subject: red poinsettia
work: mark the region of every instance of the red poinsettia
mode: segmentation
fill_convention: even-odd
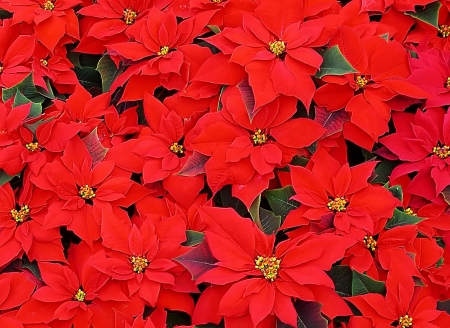
[[[215,317],[211,313],[213,308],[217,309],[216,322],[223,316],[228,327],[257,327],[274,321],[274,316],[284,323],[295,327],[297,323],[297,315],[293,303],[293,298],[309,301],[317,301],[323,304],[322,311],[332,319],[339,313],[349,313],[348,307],[335,292],[333,283],[325,271],[330,269],[332,264],[342,258],[345,251],[354,241],[332,234],[324,234],[320,235],[306,234],[299,238],[282,242],[275,247],[275,235],[267,236],[250,220],[240,217],[233,209],[215,208],[202,208],[200,214],[207,227],[205,235],[209,248],[217,263],[198,278],[196,282],[208,282],[222,290],[206,296],[208,289],[202,294],[193,317],[194,323],[206,323],[205,318]],[[202,302],[202,297],[207,298],[208,302]],[[325,253],[323,245],[327,245]]]
[[[224,54],[231,55],[230,61],[244,66],[249,76],[249,82],[255,93],[255,109],[272,101],[280,94],[295,97],[302,101],[306,108],[309,108],[315,89],[311,76],[315,74],[320,67],[323,59],[313,48],[323,46],[328,42],[333,30],[337,28],[340,20],[331,15],[326,18],[304,21],[307,11],[302,11],[303,3],[298,3],[288,0],[274,2],[266,0],[262,0],[260,5],[255,9],[255,14],[244,13],[242,25],[236,28],[226,28],[219,34],[207,39],[211,43],[220,49]]]
[[[49,323],[53,326],[83,328],[91,326],[96,328],[105,327],[114,327],[114,309],[121,311],[127,306],[128,299],[118,284],[111,283],[108,276],[94,269],[92,265],[100,261],[100,252],[91,250],[86,243],[70,246],[68,258],[70,265],[66,266],[54,263],[41,263],[39,267],[43,281],[45,285],[37,290],[29,301],[23,304],[15,318],[24,323]]]
[[[450,134],[448,133],[450,126],[450,115],[441,108],[430,108],[424,112],[419,110],[415,114],[407,113],[396,113],[393,117],[393,121],[397,131],[379,140],[386,148],[378,153],[392,159],[397,159],[404,162],[394,168],[391,175],[391,180],[412,172],[418,172],[409,185],[406,191],[425,198],[431,200],[435,199],[444,188],[450,185]]]
[[[210,157],[205,165],[207,181],[214,193],[227,184],[231,184],[241,191],[233,191],[234,195],[242,200],[248,207],[260,191],[266,189],[275,167],[285,166],[300,149],[309,146],[324,133],[324,129],[314,121],[304,118],[290,119],[295,112],[296,99],[289,97],[279,97],[273,102],[264,106],[254,115],[248,112],[242,96],[236,88],[230,88],[224,91],[222,98],[223,107],[220,112],[207,114],[200,119],[193,133],[197,135],[191,142],[192,148],[197,152]],[[246,185],[247,189],[242,188],[235,185]],[[302,131],[302,135],[298,135],[298,131]]]
[[[291,211],[282,225],[283,229],[309,224],[318,225],[319,230],[335,229],[340,235],[356,231],[362,231],[372,235],[377,225],[385,223],[387,219],[392,217],[395,207],[400,205],[398,200],[386,189],[381,186],[371,185],[368,181],[377,162],[367,162],[351,167],[347,164],[342,166],[323,150],[319,149],[312,157],[308,168],[297,166],[291,166],[292,184],[296,194],[291,198],[298,201],[302,204],[299,209]]]
[[[34,45],[34,39],[32,36],[24,35],[20,35],[18,26],[11,25],[11,20],[4,20],[2,25],[0,25],[0,87],[8,88],[20,83],[31,71],[31,56],[33,55]]]
[[[44,218],[47,212],[46,209],[52,194],[47,192],[36,192],[36,189],[29,190],[28,194],[22,193],[18,201],[9,183],[0,187],[0,268],[14,259],[20,258],[25,252],[30,260],[47,261],[55,261],[66,262],[63,251],[59,229],[55,228],[49,229],[43,229]]]
[[[191,314],[194,306],[192,298],[185,292],[195,292],[196,288],[191,284],[187,284],[179,279],[176,268],[178,264],[171,260],[187,251],[179,245],[185,240],[185,221],[180,217],[176,217],[165,224],[154,224],[148,219],[143,220],[139,227],[131,223],[127,215],[116,216],[112,213],[107,212],[102,227],[102,244],[108,249],[103,254],[102,260],[94,264],[95,268],[111,277],[112,281],[122,281],[126,282],[128,294],[138,312],[142,312],[145,304],[152,307],[160,306],[174,310],[180,310]],[[167,230],[162,227],[170,224],[170,236],[166,235]],[[165,235],[161,234],[163,228]]]
[[[428,97],[428,94],[407,80],[411,73],[409,62],[408,53],[401,44],[395,41],[388,42],[377,35],[360,40],[356,39],[357,43],[362,43],[364,51],[360,56],[357,68],[360,72],[343,76],[334,76],[323,79],[331,81],[317,90],[314,96],[314,100],[318,105],[326,108],[330,111],[335,111],[345,107],[346,111],[350,113],[350,122],[344,125],[344,136],[349,140],[367,149],[371,150],[378,138],[389,131],[388,123],[392,109],[402,110],[411,103]],[[336,94],[336,97],[330,97],[330,94]],[[400,100],[407,98],[406,103]],[[342,35],[347,38],[348,33]],[[351,56],[358,57],[356,53]],[[386,56],[387,52],[391,55]]]
[[[78,0],[26,0],[22,1],[6,0],[0,3],[0,7],[13,13],[12,24],[19,24],[23,22],[30,24],[34,24],[35,34],[36,39],[46,47],[52,54],[58,44],[62,45],[71,41],[79,39],[78,20],[73,9],[76,6],[82,1]]]

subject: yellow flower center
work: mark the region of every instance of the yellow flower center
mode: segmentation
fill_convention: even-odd
[[[369,81],[370,80],[362,76],[357,76],[355,80],[356,85],[360,88],[361,88],[361,89],[365,87]]]
[[[28,218],[30,211],[29,207],[27,205],[23,205],[18,212],[16,209],[11,210],[11,213],[12,219],[16,221],[16,223],[21,223],[25,221]]]
[[[366,248],[371,249],[369,250],[375,251],[377,245],[377,241],[373,239],[373,236],[365,236],[363,242],[365,244]]]
[[[447,25],[440,25],[438,29],[438,32],[443,36],[441,37],[447,38],[450,34],[450,27]]]
[[[39,142],[31,142],[33,143],[29,143],[25,145],[26,148],[32,152],[33,152],[39,149],[40,147],[38,143]]]
[[[450,77],[448,77],[446,82],[445,85],[446,88],[450,88]]]
[[[51,0],[47,0],[43,5],[43,9],[45,10],[52,11],[54,8],[55,7],[53,2]]]
[[[278,41],[270,42],[269,45],[269,50],[277,56],[279,56],[284,53],[286,49],[286,44],[283,42],[285,41],[277,40]]]
[[[346,198],[344,197],[336,197],[335,199],[330,201],[327,205],[330,210],[337,212],[345,211],[346,210],[346,206],[348,202]]]
[[[84,302],[84,301],[86,294],[80,287],[74,297],[76,300],[80,302]]]
[[[79,188],[79,195],[84,199],[90,199],[95,198],[96,195],[93,190],[89,185],[86,185]]]
[[[3,67],[3,66],[0,65],[0,72],[1,74],[4,68]]]
[[[173,153],[178,154],[182,154],[184,153],[184,149],[183,145],[179,145],[179,144],[175,142],[175,143],[172,144],[169,148]]]
[[[450,146],[445,146],[447,145],[441,146],[437,145],[439,146],[433,147],[433,154],[437,156],[442,159],[444,159],[450,156]]]
[[[407,328],[412,326],[413,324],[413,318],[408,316],[409,315],[406,315],[399,318],[399,326],[402,328]]]
[[[410,208],[409,207],[405,209],[404,212],[405,213],[409,215],[416,216],[417,216],[416,212],[415,214],[414,211]]]
[[[138,274],[139,274],[145,271],[145,270],[149,265],[148,261],[145,257],[137,256],[132,256],[130,259],[130,261],[132,265],[133,271]]]
[[[124,19],[126,24],[129,25],[133,24],[135,21],[137,17],[137,13],[134,11],[130,9],[124,9],[123,14],[123,19]]]
[[[264,132],[263,134],[261,129],[256,129],[254,134],[251,137],[255,145],[260,145],[266,143],[268,139],[268,137]]]
[[[216,3],[220,3],[223,1],[221,0],[211,0],[211,2]]]
[[[169,53],[169,47],[167,46],[163,46],[165,47],[161,47],[160,51],[158,52],[157,53],[158,56],[163,56],[167,55],[168,51]]]
[[[278,270],[280,267],[280,262],[282,261],[273,256],[269,257],[258,256],[255,260],[255,268],[259,269],[267,280],[274,281],[276,278],[278,274]]]
[[[48,61],[45,59],[40,59],[40,61],[43,66],[47,66],[48,65]]]

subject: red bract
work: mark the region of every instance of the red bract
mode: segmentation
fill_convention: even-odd
[[[72,8],[79,4],[80,0],[27,0],[21,1],[5,0],[0,6],[9,11],[14,13],[12,20],[13,24],[18,24],[23,22],[35,25],[36,39],[40,42],[52,52],[54,51],[58,43],[63,44],[79,38],[78,25],[78,20]]]
[[[34,38],[27,35],[20,35],[18,26],[11,25],[11,20],[5,20],[0,27],[0,87],[8,88],[17,84],[25,78],[31,71],[31,58],[34,48]]]
[[[388,157],[394,159],[398,159],[404,162],[394,168],[391,177],[393,179],[412,172],[418,172],[409,185],[406,191],[425,198],[431,200],[435,199],[444,188],[450,185],[450,157],[450,135],[448,132],[450,128],[450,115],[445,112],[442,108],[430,108],[426,112],[418,111],[414,114],[406,113],[397,113],[393,117],[394,124],[396,128],[396,132],[381,139],[380,142],[387,148],[388,152],[380,150],[380,154],[384,154]],[[400,143],[399,140],[406,140],[406,143]]]
[[[296,195],[292,197],[303,205],[290,213],[281,227],[285,229],[306,224],[320,225],[320,229],[334,229],[341,234],[349,233],[355,231],[361,231],[372,234],[379,221],[384,222],[392,216],[395,207],[399,205],[399,201],[386,189],[380,186],[372,186],[368,181],[377,162],[368,162],[350,168],[348,164],[342,166],[330,156],[322,150],[318,150],[312,158],[313,165],[310,169],[291,165],[292,182]]]

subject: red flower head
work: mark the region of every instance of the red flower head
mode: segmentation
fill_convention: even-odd
[[[391,159],[397,159],[404,162],[394,168],[391,175],[391,179],[395,179],[411,172],[418,172],[405,191],[425,198],[431,200],[435,199],[444,188],[450,185],[450,133],[448,133],[450,128],[450,114],[446,113],[444,109],[440,108],[432,108],[424,112],[418,110],[416,114],[404,113],[396,113],[393,117],[394,124],[396,128],[396,132],[381,139],[380,141],[386,148],[378,153],[386,156]]]
[[[292,182],[296,195],[292,197],[302,204],[299,209],[290,212],[281,228],[288,228],[311,223],[319,225],[321,229],[335,229],[339,233],[347,233],[358,230],[373,234],[379,220],[391,218],[395,208],[400,202],[385,188],[381,186],[373,186],[368,181],[377,162],[367,162],[350,168],[348,164],[342,166],[323,150],[319,149],[311,159],[310,169],[297,166],[291,166]]]
[[[292,298],[308,301],[317,301],[323,304],[322,311],[331,318],[349,312],[348,307],[334,291],[334,285],[330,278],[324,271],[329,270],[334,262],[342,258],[345,250],[354,242],[343,237],[332,234],[315,235],[306,234],[299,238],[282,242],[275,247],[275,235],[267,236],[250,220],[240,217],[233,209],[213,208],[203,208],[200,212],[203,220],[207,226],[205,236],[211,252],[218,262],[213,267],[198,278],[197,282],[209,282],[216,291],[214,297],[208,296],[208,288],[203,295],[218,308],[218,315],[225,317],[225,322],[233,321],[257,327],[262,322],[274,316],[283,322],[295,327],[297,320]],[[193,317],[194,323],[203,323],[206,317],[210,316],[207,309],[212,305],[203,302],[201,297]],[[226,290],[218,293],[218,288]],[[324,244],[328,251],[324,251]]]

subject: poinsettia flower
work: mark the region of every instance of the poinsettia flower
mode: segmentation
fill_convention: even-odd
[[[20,105],[13,108],[13,98],[5,103],[0,103],[0,147],[8,146],[20,139],[20,131],[30,113],[31,103]]]
[[[187,293],[183,293],[177,286],[181,281],[177,281],[175,268],[179,265],[171,259],[186,252],[180,246],[180,241],[173,237],[181,235],[176,231],[181,231],[182,238],[185,239],[185,222],[180,218],[176,220],[170,220],[172,235],[164,240],[160,239],[156,232],[156,226],[149,220],[144,220],[139,227],[131,223],[128,217],[120,217],[109,213],[102,227],[102,243],[108,250],[103,255],[102,260],[94,264],[95,268],[111,277],[112,281],[125,281],[129,296],[142,312],[145,304],[152,307],[159,306],[168,307],[169,309],[186,311],[191,314],[193,307],[193,300]],[[168,294],[172,297],[173,301],[166,302]],[[184,303],[181,308],[177,305]]]
[[[54,263],[41,263],[39,267],[43,281],[46,285],[38,289],[29,301],[22,305],[16,316],[17,319],[24,323],[44,323],[57,324],[63,326],[86,327],[86,321],[98,328],[102,326],[114,327],[114,309],[121,311],[127,306],[128,299],[121,289],[119,285],[110,283],[108,276],[94,269],[92,265],[100,260],[101,249],[97,248],[94,252],[86,243],[70,246],[68,259],[71,266],[65,266]]]
[[[366,12],[379,12],[384,13],[391,7],[395,8],[395,10],[402,12],[413,12],[416,10],[415,6],[425,6],[433,2],[433,0],[387,0],[389,1],[383,0],[361,0],[361,11]]]
[[[412,326],[422,328],[434,328],[443,327],[440,322],[446,322],[439,318],[447,314],[436,309],[437,304],[437,300],[432,297],[427,295],[426,291],[421,287],[415,287],[412,279],[403,279],[401,264],[397,263],[396,269],[390,272],[386,283],[387,289],[387,293],[386,297],[380,294],[375,294],[371,293],[363,295],[350,297],[346,299],[356,306],[363,316],[371,320],[371,327],[379,327],[381,328],[394,326],[395,327],[404,328]]]
[[[30,177],[33,184],[44,190],[52,191],[60,198],[50,205],[44,224],[46,228],[65,226],[91,245],[93,241],[100,237],[101,211],[105,210],[122,211],[119,206],[128,207],[147,193],[121,172],[117,173],[114,170],[114,163],[102,160],[105,153],[99,145],[89,150],[80,138],[76,137],[69,141],[63,156],[44,166],[39,175]]]
[[[450,19],[448,5],[448,1],[438,1],[441,5],[438,12],[437,24],[430,24],[419,19],[414,20],[415,25],[413,30],[409,32],[405,40],[408,43],[421,44],[426,45],[428,49],[434,48],[443,51],[450,51],[450,45],[448,37],[450,36]]]
[[[77,76],[72,69],[73,65],[67,58],[67,52],[64,46],[55,49],[53,56],[51,52],[39,43],[36,43],[36,47],[33,54],[33,79],[35,84],[47,90],[48,88],[45,78],[48,78],[52,83],[52,84],[59,93],[72,94],[78,82]]]
[[[389,131],[388,123],[391,116],[391,110],[396,108],[398,103],[396,97],[405,97],[415,102],[428,97],[428,93],[422,90],[407,80],[411,73],[408,54],[402,45],[396,41],[388,42],[377,36],[363,40],[365,45],[365,56],[370,59],[360,67],[360,73],[329,77],[331,81],[318,89],[314,96],[314,100],[318,105],[326,108],[330,111],[335,111],[345,107],[346,111],[350,113],[350,122],[344,125],[344,137],[370,151],[378,138]],[[338,97],[330,97],[329,94],[338,94]],[[386,58],[386,53],[392,54]],[[398,110],[404,110],[404,106]]]
[[[332,229],[341,234],[357,231],[362,231],[372,235],[376,226],[381,223],[392,217],[395,207],[401,204],[385,187],[371,185],[368,181],[377,162],[367,162],[351,167],[347,164],[341,165],[323,150],[319,149],[312,157],[308,168],[297,166],[291,166],[292,184],[296,194],[292,198],[303,204],[299,208],[291,211],[282,225],[284,229],[303,225],[314,224],[325,230]]]
[[[31,71],[31,56],[33,55],[34,47],[34,39],[32,36],[24,35],[19,35],[19,29],[17,26],[11,25],[11,20],[5,20],[1,26],[0,24],[0,87],[9,88],[21,82]]]
[[[268,180],[261,177],[272,174],[275,168],[287,165],[299,150],[310,145],[324,133],[324,129],[317,123],[305,118],[290,119],[296,111],[294,97],[279,97],[273,102],[262,107],[255,115],[250,117],[240,93],[236,88],[229,88],[223,93],[222,101],[224,106],[220,112],[207,114],[200,119],[194,131],[196,137],[192,140],[191,145],[194,150],[202,154],[210,157],[205,166],[208,183],[214,193],[226,184],[241,185],[249,185],[250,180],[255,176],[255,181],[251,181],[257,189],[246,197],[244,193],[236,197],[244,196],[243,201],[249,206],[256,196],[259,190],[267,187]],[[303,131],[302,135],[298,135],[298,131]],[[248,191],[252,191],[250,186]]]
[[[146,92],[153,92],[156,87],[162,85],[169,89],[182,90],[187,84],[191,63],[196,56],[209,53],[209,50],[191,43],[203,30],[213,13],[209,12],[200,13],[193,17],[187,19],[178,24],[173,9],[163,12],[154,7],[150,11],[147,19],[138,22],[128,29],[129,35],[136,41],[113,44],[107,46],[108,54],[115,56],[118,55],[125,59],[121,61],[129,68],[113,83],[111,90],[129,80],[133,77],[143,77],[149,84],[146,88]],[[163,32],[159,33],[160,28]],[[144,61],[141,59],[149,59]]]
[[[7,0],[2,2],[1,7],[13,13],[12,24],[19,24],[23,22],[35,25],[35,36],[37,40],[43,44],[46,48],[52,52],[54,51],[58,43],[62,44],[79,39],[78,20],[73,9],[76,6],[82,1],[76,0],[27,0],[21,1]]]
[[[140,316],[134,318],[125,314],[121,312],[115,311],[115,324],[114,328],[166,328],[167,312],[162,308],[156,308],[145,320]]]
[[[284,241],[275,246],[275,235],[267,236],[250,220],[240,217],[233,209],[217,208],[205,208],[199,211],[207,227],[205,236],[212,254],[218,261],[212,269],[208,270],[197,279],[197,283],[204,282],[212,283],[212,287],[228,285],[229,287],[223,295],[216,295],[216,300],[210,299],[215,305],[202,303],[203,308],[199,308],[199,303],[193,318],[194,323],[205,323],[203,313],[207,316],[212,306],[218,309],[217,313],[225,318],[225,323],[229,320],[234,322],[234,327],[239,323],[249,322],[252,327],[256,327],[269,316],[275,316],[284,323],[296,327],[297,315],[293,303],[293,298],[309,301],[316,301],[323,304],[322,312],[331,318],[349,312],[348,307],[334,291],[334,285],[330,278],[324,271],[329,270],[334,262],[342,258],[345,251],[354,241],[332,234],[315,235],[307,234],[300,238]],[[327,252],[323,251],[323,245],[327,245]]]
[[[98,132],[100,140],[103,146],[107,148],[111,148],[114,145],[124,142],[128,136],[139,132],[143,128],[138,123],[137,105],[125,110],[120,115],[116,108],[112,107],[110,112],[104,115],[104,124],[100,124],[98,127]]]
[[[36,284],[29,279],[28,279],[26,274],[17,272],[3,272],[0,276],[0,296],[1,301],[0,304],[0,309],[3,313],[9,310],[19,307],[29,299],[36,288]],[[0,318],[0,325],[2,322]]]
[[[426,107],[431,107],[444,106],[448,104],[450,100],[450,94],[449,90],[450,86],[450,70],[449,66],[450,60],[450,52],[443,52],[438,49],[434,48],[429,50],[423,50],[415,49],[419,57],[419,58],[411,58],[412,73],[408,80],[411,83],[419,87],[431,95],[426,102]]]
[[[63,251],[59,229],[56,228],[44,230],[43,223],[49,199],[52,195],[45,192],[40,193],[33,190],[34,194],[30,193],[28,196],[24,193],[18,201],[10,185],[6,184],[0,187],[0,249],[1,253],[0,260],[0,268],[14,259],[19,258],[25,253],[30,260],[47,261],[56,261],[66,262]]]
[[[260,5],[255,9],[255,14],[244,13],[242,27],[232,28],[226,28],[220,33],[208,39],[208,42],[219,48],[223,53],[231,55],[231,62],[244,66],[249,76],[249,82],[255,93],[255,109],[272,101],[280,94],[297,97],[308,109],[316,88],[311,78],[319,69],[323,59],[313,48],[323,46],[328,42],[332,30],[337,28],[340,19],[331,15],[324,18],[304,22],[306,12],[302,12],[303,3],[299,4],[289,0],[277,1],[277,2],[262,0]],[[275,14],[278,19],[273,19]]]
[[[407,246],[411,246],[416,239],[417,233],[417,229],[415,225],[408,225],[404,226],[399,226],[389,230],[386,230],[381,227],[376,228],[373,234],[366,234],[360,231],[351,236],[358,239],[357,243],[347,250],[345,258],[342,263],[359,272],[364,272],[373,278],[379,280],[379,275],[378,270],[381,268],[387,271],[391,270],[391,262],[396,261],[402,263],[405,277],[421,276],[414,262],[407,254]]]
[[[444,188],[450,185],[450,158],[447,157],[450,155],[450,134],[447,133],[450,126],[450,115],[441,108],[431,108],[424,112],[418,110],[415,114],[407,113],[396,113],[393,116],[393,121],[397,131],[379,140],[386,148],[378,152],[382,155],[387,156],[391,159],[397,159],[404,162],[394,168],[391,175],[391,179],[395,179],[411,172],[418,172],[409,185],[406,191],[429,200],[435,199]],[[406,143],[399,143],[399,140],[406,140]]]

